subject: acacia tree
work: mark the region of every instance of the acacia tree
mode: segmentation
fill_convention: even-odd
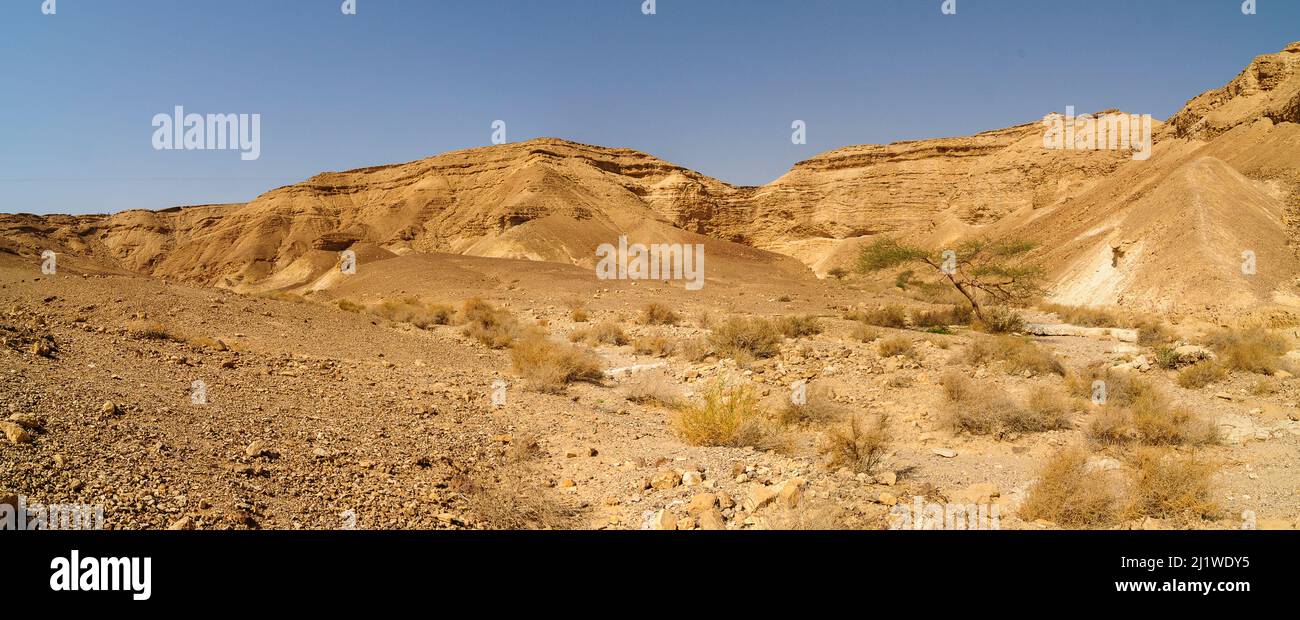
[[[865,273],[872,273],[906,264],[918,264],[928,266],[945,279],[968,301],[977,317],[984,320],[980,297],[984,297],[1002,305],[1022,301],[1043,292],[1040,285],[1043,273],[1040,268],[1026,261],[1024,255],[1036,247],[1035,243],[1024,241],[993,241],[978,239],[966,241],[951,249],[931,250],[904,244],[893,238],[883,237],[862,248],[858,258],[858,269]]]

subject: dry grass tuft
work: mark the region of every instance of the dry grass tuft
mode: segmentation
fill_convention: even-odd
[[[1016,312],[1004,306],[992,306],[982,308],[983,319],[978,319],[972,323],[972,327],[980,331],[991,333],[1010,333],[1024,331],[1024,319]]]
[[[783,403],[776,411],[776,419],[782,426],[786,426],[806,422],[824,422],[834,419],[840,415],[840,408],[834,401],[831,391],[825,386],[819,383],[813,383],[806,386],[806,398],[804,404],[796,404],[786,397]]]
[[[1199,389],[1211,383],[1224,380],[1228,377],[1227,369],[1216,360],[1204,360],[1181,369],[1177,374],[1176,381],[1179,386],[1190,389]]]
[[[711,344],[719,351],[732,356],[762,358],[771,357],[779,352],[779,346],[783,339],[781,332],[772,322],[762,318],[754,317],[747,318],[733,317],[713,329],[710,338]]]
[[[824,435],[820,449],[823,455],[827,457],[829,466],[834,469],[846,467],[855,472],[862,473],[872,473],[877,469],[888,452],[892,437],[889,425],[889,417],[887,413],[880,413],[869,417],[857,415],[851,416],[847,424],[842,427],[833,428]]]
[[[1053,354],[1037,346],[1032,340],[1008,335],[999,335],[974,339],[966,350],[966,362],[976,366],[996,362],[1000,362],[1008,373],[1037,375],[1050,374],[1065,375],[1065,368]]]
[[[912,313],[910,319],[912,326],[919,328],[946,327],[953,325],[968,325],[973,317],[973,311],[970,306],[954,305],[941,310],[916,311]]]
[[[1058,304],[1047,303],[1038,305],[1040,310],[1055,314],[1062,322],[1085,327],[1120,327],[1122,323],[1121,319],[1115,314],[1107,310],[1085,306],[1073,306]]]
[[[672,418],[673,426],[680,437],[688,443],[699,446],[732,446],[753,445],[756,430],[764,424],[767,414],[759,405],[754,389],[746,385],[729,386],[719,380],[707,387],[702,395],[702,401],[689,403],[681,407]]]
[[[1168,326],[1157,318],[1149,317],[1139,317],[1132,322],[1133,326],[1138,332],[1138,343],[1143,346],[1161,346],[1173,341],[1179,337]]]
[[[569,336],[570,342],[582,342],[592,346],[603,345],[620,346],[628,343],[628,337],[620,326],[611,322],[603,322],[591,328],[574,330]]]
[[[904,307],[897,305],[889,305],[873,309],[851,312],[845,315],[846,319],[860,322],[869,325],[899,329],[907,327],[907,314]]]
[[[1123,507],[1120,496],[1106,472],[1087,468],[1088,454],[1081,448],[1073,447],[1064,450],[1048,460],[1039,470],[1037,480],[1030,488],[1019,510],[1019,516],[1025,520],[1047,520],[1068,528],[1107,528],[1121,521]]]
[[[1137,473],[1130,506],[1131,517],[1147,517],[1163,519],[1196,520],[1215,517],[1219,511],[1219,507],[1212,498],[1214,494],[1212,479],[1218,466],[1195,455],[1180,455],[1168,449],[1144,448],[1134,452],[1132,460]]]
[[[543,332],[533,332],[516,341],[510,352],[515,371],[527,381],[530,389],[547,393],[561,393],[570,382],[581,381],[599,382],[603,377],[603,360],[591,351],[551,340]]]
[[[949,404],[944,414],[946,424],[956,432],[991,436],[1001,439],[1018,434],[1068,429],[1072,427],[1069,417],[1074,409],[1073,403],[1062,394],[1048,391],[1036,392],[1027,407],[1021,407],[1006,395],[1000,387],[989,385],[975,385],[960,372],[953,370],[944,374],[940,381]]]
[[[480,298],[473,298],[464,302],[461,311],[461,317],[465,323],[464,334],[491,348],[498,349],[508,347],[515,340],[520,330],[518,323],[511,313],[503,309],[498,309]]]
[[[669,338],[661,334],[653,334],[636,338],[632,343],[633,351],[637,354],[658,357],[667,357],[673,354],[675,350],[674,342]]]
[[[877,345],[877,350],[881,357],[892,357],[901,356],[913,359],[918,359],[919,353],[915,348],[912,339],[902,334],[881,339]]]
[[[797,338],[819,334],[824,330],[816,317],[809,315],[794,315],[781,317],[776,320],[777,329],[787,338]]]
[[[642,309],[638,322],[644,325],[675,325],[681,320],[679,315],[674,311],[665,305],[658,303],[650,303]]]
[[[346,299],[340,299],[335,302],[336,306],[341,310],[354,313],[359,313],[365,311],[365,306],[362,305],[345,298]]]
[[[860,323],[855,325],[851,333],[851,338],[857,341],[867,343],[872,342],[878,339],[882,336],[883,332],[880,328],[874,327],[864,323]]]
[[[456,313],[451,305],[427,303],[413,297],[409,297],[399,300],[386,300],[369,308],[371,313],[391,321],[410,324],[422,329],[440,325],[450,325]]]
[[[1146,395],[1154,393],[1155,388],[1151,383],[1142,379],[1134,373],[1112,370],[1103,365],[1098,365],[1079,371],[1069,372],[1066,377],[1066,385],[1070,394],[1082,398],[1089,399],[1093,398],[1094,384],[1101,380],[1104,384],[1106,404],[1121,407],[1127,407]]]
[[[142,320],[133,320],[126,323],[125,329],[130,336],[134,338],[148,340],[158,340],[181,341],[182,337],[172,332],[162,324],[156,321]]]
[[[1261,328],[1256,327],[1243,330],[1219,330],[1210,336],[1209,344],[1223,359],[1226,366],[1232,370],[1265,374],[1271,374],[1282,368],[1282,357],[1289,348],[1285,338]]]
[[[550,495],[533,482],[540,474],[525,465],[515,464],[505,466],[490,475],[477,476],[465,485],[463,490],[471,513],[482,523],[491,529],[506,530],[527,530],[531,529],[552,530],[570,529],[576,525],[576,515],[554,501]]]
[[[643,405],[650,404],[668,407],[679,407],[682,403],[682,395],[680,389],[676,386],[668,372],[661,369],[638,373],[628,380],[624,388],[624,396],[628,401]]]
[[[206,336],[191,338],[186,342],[192,346],[201,349],[208,349],[216,351],[226,351],[230,349],[223,340]]]
[[[1203,445],[1217,441],[1217,430],[1213,423],[1203,419],[1184,407],[1171,405],[1164,396],[1152,389],[1147,389],[1126,405],[1108,399],[1105,409],[1089,425],[1089,435],[1095,441],[1104,445],[1127,445],[1135,442],[1150,445]]]
[[[710,339],[702,337],[693,337],[674,344],[674,356],[690,362],[699,362],[703,361],[713,354],[714,348],[710,343]]]

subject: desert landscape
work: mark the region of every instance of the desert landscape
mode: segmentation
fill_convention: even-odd
[[[1153,124],[1149,158],[1124,149],[1046,149],[1041,120],[963,137],[844,147],[809,158],[765,186],[738,187],[634,150],[545,138],[446,153],[417,161],[318,175],[247,202],[91,215],[0,214],[0,498],[101,506],[108,529],[1296,529],[1300,522],[1300,50],[1300,42],[1257,58],[1224,87],[1193,96],[1178,114]],[[620,242],[703,251],[702,287],[682,278],[601,277],[601,251]]]

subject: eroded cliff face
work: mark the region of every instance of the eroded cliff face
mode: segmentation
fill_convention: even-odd
[[[51,248],[90,268],[120,270],[235,289],[300,286],[314,278],[343,249],[363,247],[383,255],[431,251],[588,265],[597,247],[627,233],[648,242],[709,240],[721,256],[755,259],[742,245],[791,256],[820,273],[851,263],[862,239],[881,234],[899,235],[935,244],[975,235],[1024,237],[1042,242],[1055,294],[1071,303],[1204,307],[1198,284],[1215,283],[1208,295],[1240,305],[1295,296],[1286,286],[1295,273],[1291,252],[1278,249],[1295,244],[1300,223],[1300,43],[1258,58],[1228,85],[1194,98],[1166,123],[1154,123],[1155,146],[1150,160],[1136,160],[1128,150],[1045,149],[1043,123],[1035,122],[969,136],[841,148],[798,163],[785,175],[762,187],[737,187],[637,151],[586,145],[553,138],[452,152],[409,163],[320,174],[303,182],[273,190],[248,203],[125,212],[109,216],[0,216],[0,251],[35,257]],[[1277,268],[1266,277],[1240,283],[1224,255],[1242,244],[1262,246],[1254,251]],[[1119,246],[1128,248],[1124,273],[1105,273],[1106,253]]]

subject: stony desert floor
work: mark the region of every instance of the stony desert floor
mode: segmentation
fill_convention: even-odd
[[[1092,444],[1086,427],[1098,414],[1086,400],[1073,401],[1067,427],[1041,432],[971,435],[946,425],[943,374],[954,372],[1016,400],[1064,387],[1059,373],[1006,372],[999,363],[970,364],[965,352],[984,335],[959,326],[942,333],[881,327],[877,338],[864,343],[850,311],[893,303],[924,307],[904,294],[853,280],[770,279],[753,286],[714,284],[696,293],[663,283],[596,282],[582,269],[520,261],[498,261],[493,277],[449,279],[447,286],[392,276],[319,296],[249,296],[135,276],[62,272],[43,276],[36,265],[0,262],[0,419],[8,419],[0,445],[0,496],[24,495],[29,502],[101,504],[108,529],[283,529],[494,528],[663,529],[888,528],[894,503],[997,503],[1001,529],[1068,527],[1046,519],[1024,519],[1017,513],[1045,461],[1068,446],[1086,445],[1100,470],[1130,470],[1122,450]],[[1282,371],[1271,377],[1235,372],[1201,389],[1179,388],[1173,371],[1152,364],[1153,350],[1097,331],[1075,336],[1025,336],[1069,369],[1121,365],[1219,429],[1212,445],[1170,449],[1212,465],[1211,511],[1193,518],[1127,516],[1107,528],[1240,528],[1248,510],[1256,527],[1295,528],[1300,517],[1300,430],[1297,382]],[[344,297],[363,305],[406,295],[456,305],[475,295],[566,342],[569,333],[607,322],[621,326],[629,341],[657,335],[672,343],[704,342],[718,322],[737,315],[817,317],[820,333],[782,339],[774,356],[749,361],[706,351],[698,358],[637,352],[631,344],[594,344],[608,373],[598,381],[572,382],[558,393],[535,392],[516,374],[507,349],[492,349],[465,335],[457,323],[422,328],[336,305]],[[690,403],[718,379],[752,386],[766,411],[781,412],[797,380],[809,381],[812,416],[778,422],[754,445],[692,446],[674,428],[675,407],[635,396],[652,387]],[[890,443],[871,472],[827,464],[826,435],[854,416],[887,413]],[[675,309],[682,318],[674,325],[641,325],[637,314],[652,301]],[[901,337],[913,344],[909,355],[884,356],[879,340]],[[166,336],[145,337],[127,327],[143,320],[166,327]],[[192,381],[206,383],[206,405],[191,402]],[[505,381],[505,404],[493,404],[493,383]],[[1029,309],[1027,320],[1059,324],[1058,318]],[[1173,324],[1192,341],[1201,325]],[[589,316],[575,323],[576,306]]]

